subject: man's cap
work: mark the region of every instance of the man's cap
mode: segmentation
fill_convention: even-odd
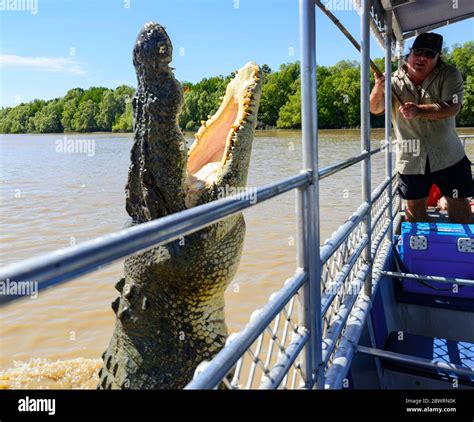
[[[436,53],[440,53],[442,48],[443,41],[443,37],[439,34],[433,33],[421,33],[415,40],[412,47],[413,50],[420,49],[430,49],[436,52]]]

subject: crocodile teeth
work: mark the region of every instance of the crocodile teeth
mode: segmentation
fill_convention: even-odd
[[[120,319],[121,318],[128,313],[129,309],[129,308],[125,306],[126,307],[124,307],[117,313],[117,317]]]
[[[125,278],[123,276],[115,285],[115,289],[120,292],[122,292],[122,290],[124,286],[125,282]]]
[[[120,300],[120,298],[116,298],[112,303],[111,307],[116,315],[119,308]]]

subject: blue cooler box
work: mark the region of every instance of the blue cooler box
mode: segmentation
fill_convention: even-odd
[[[398,250],[403,266],[402,270],[415,274],[451,277],[474,280],[474,224],[420,223],[413,223],[403,222]],[[434,282],[423,282],[407,279],[403,279],[402,291],[409,293],[416,293],[426,295],[447,296],[459,298],[474,299],[474,287],[457,285],[457,292],[453,290],[453,284]]]

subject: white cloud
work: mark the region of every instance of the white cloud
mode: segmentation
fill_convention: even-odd
[[[34,70],[41,71],[59,73],[66,73],[76,75],[84,75],[86,72],[81,65],[82,64],[70,58],[56,57],[34,57],[11,55],[0,55],[0,66],[3,66],[27,68]]]

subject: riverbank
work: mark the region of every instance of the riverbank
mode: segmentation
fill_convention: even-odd
[[[44,136],[59,136],[63,135],[67,136],[76,135],[82,136],[93,135],[127,136],[132,137],[134,133],[132,132],[119,132],[97,131],[95,132],[60,132],[15,134],[7,133],[0,133],[0,136],[8,135],[25,136],[23,135]],[[263,128],[254,130],[259,133],[293,133],[301,132],[301,129],[294,128],[292,129],[285,129],[273,127]],[[338,133],[360,133],[360,127],[355,127],[353,128],[323,129],[318,130],[319,133],[329,133],[333,132]],[[468,126],[470,127],[457,127],[456,129],[459,135],[474,135],[474,127]],[[183,135],[194,136],[195,131],[186,131],[182,131]],[[375,127],[371,127],[372,131],[383,131],[383,128]]]

